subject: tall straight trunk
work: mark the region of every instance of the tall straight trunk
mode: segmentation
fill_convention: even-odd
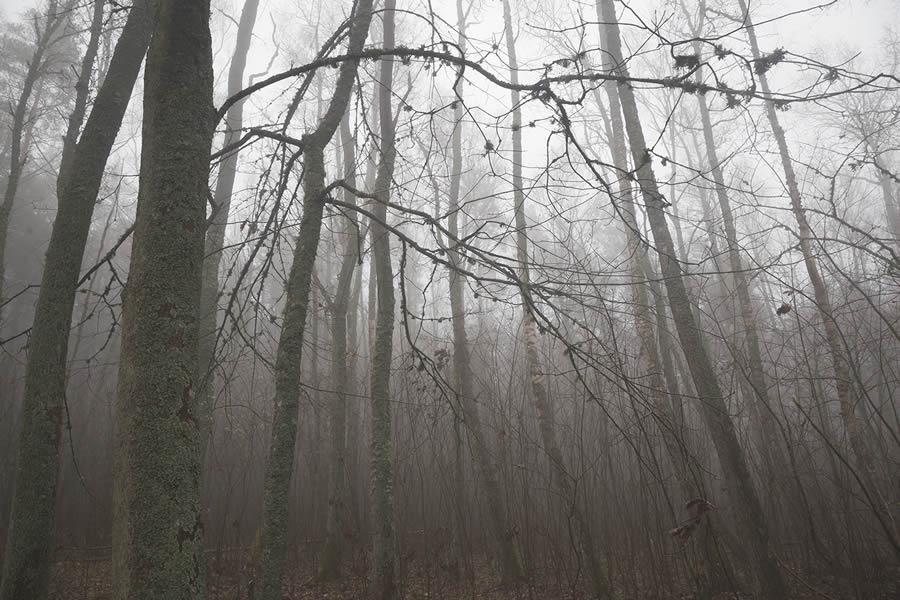
[[[376,600],[390,600],[396,597],[393,503],[393,461],[390,383],[395,304],[389,233],[385,227],[396,153],[395,144],[395,127],[392,114],[393,57],[386,56],[381,59],[379,81],[380,158],[374,186],[374,194],[377,198],[373,211],[375,218],[371,221],[374,266],[376,275],[377,313],[371,363],[372,430],[371,453],[372,515],[373,539],[371,597]],[[383,45],[385,49],[395,48],[395,0],[385,0],[383,28]]]
[[[593,597],[598,598],[612,597],[612,591],[594,544],[587,519],[575,494],[565,467],[561,450],[556,439],[552,403],[545,383],[538,350],[538,332],[533,313],[528,262],[528,243],[522,170],[522,147],[520,97],[518,90],[511,89],[510,99],[513,118],[512,123],[513,150],[512,155],[514,206],[514,215],[517,234],[517,259],[519,268],[520,294],[523,307],[523,326],[526,349],[526,356],[533,397],[537,413],[542,444],[549,460],[551,483],[557,493],[569,506],[569,516],[574,522],[574,542],[586,564],[585,568]],[[509,0],[503,0],[504,23],[511,82],[515,87],[518,83],[517,59]]]
[[[351,287],[356,267],[360,257],[359,250],[361,242],[358,233],[359,224],[355,212],[349,211],[344,228],[344,243],[342,259],[334,301],[331,307],[332,355],[332,377],[334,392],[329,409],[329,467],[327,536],[320,566],[320,577],[324,580],[338,580],[341,574],[346,516],[346,469],[347,393],[349,385],[348,350],[348,308],[351,301]],[[343,178],[352,187],[356,188],[356,173],[355,138],[351,132],[348,110],[341,120],[340,132],[344,169]],[[350,205],[355,205],[355,196],[345,188],[342,201]]]
[[[349,60],[341,65],[331,102],[316,129],[305,136],[303,193],[303,213],[296,242],[293,261],[286,286],[286,297],[282,327],[275,363],[275,391],[272,436],[265,474],[261,546],[262,556],[255,597],[262,600],[280,600],[287,550],[287,531],[289,488],[293,467],[301,386],[300,366],[312,278],[320,236],[324,204],[325,176],[324,151],[338,127],[349,102],[357,69],[357,61]],[[372,13],[372,0],[359,0],[350,29],[347,53],[352,56],[361,52],[367,36]]]
[[[614,83],[608,83],[604,86],[610,108],[610,142],[613,164],[616,169],[623,217],[627,233],[630,268],[633,279],[632,288],[633,309],[644,371],[649,379],[649,394],[664,445],[685,501],[704,497],[703,482],[691,470],[686,432],[683,426],[683,410],[679,387],[671,356],[674,350],[668,342],[668,335],[661,330],[666,320],[664,297],[645,245],[640,238],[632,185],[629,176],[628,151],[619,96]],[[723,553],[714,546],[704,544],[701,558],[717,586],[723,580],[731,579],[731,565],[723,559]],[[604,26],[601,1],[595,2],[602,48],[609,48],[608,28]],[[719,543],[719,534],[724,528],[713,518],[716,530],[711,538],[715,544]],[[606,52],[603,68],[611,71],[616,65]],[[650,304],[651,292],[657,314],[656,330]]]
[[[716,448],[738,532],[744,538],[757,594],[761,597],[777,599],[786,597],[786,589],[769,546],[768,529],[748,467],[714,370],[693,314],[682,274],[664,212],[665,202],[656,183],[642,129],[634,92],[629,84],[617,85],[633,160],[652,232],[658,253],[667,292],[680,342],[688,359],[690,372],[700,399],[700,410]],[[613,72],[620,77],[629,77],[624,61],[615,7],[612,0],[602,0],[602,17],[608,28],[609,54],[616,67]]]
[[[209,1],[160,0],[145,70],[140,186],[127,290],[122,319],[122,340],[114,439],[113,598],[134,600],[164,598],[192,600],[205,597],[201,495],[202,425],[198,418],[197,381],[200,297],[210,150],[214,128],[212,46],[209,25]]]
[[[607,83],[604,87],[610,107],[610,148],[617,177],[623,218],[627,232],[628,250],[633,281],[631,286],[636,325],[641,351],[641,360],[650,382],[650,394],[666,448],[673,465],[680,486],[687,499],[699,497],[700,488],[691,480],[684,442],[678,439],[680,431],[672,406],[665,397],[666,386],[660,361],[658,338],[655,334],[650,309],[649,280],[655,278],[646,248],[641,241],[631,183],[628,177],[628,152],[619,97],[613,83]],[[609,44],[607,28],[603,26],[601,2],[597,0],[596,7],[603,48],[608,48]],[[607,51],[603,65],[604,70],[612,70],[615,66]],[[655,295],[661,295],[661,291],[657,289]],[[658,316],[664,318],[664,313]]]
[[[760,450],[768,471],[783,476],[787,475],[786,463],[776,435],[777,429],[762,360],[762,355],[756,321],[747,278],[740,253],[734,216],[717,150],[708,103],[705,95],[697,95],[707,161],[713,178],[715,192],[723,219],[729,263],[733,285],[737,295],[748,361],[746,378],[753,391],[752,401],[757,405],[753,413],[758,416],[762,444]],[[699,35],[705,15],[705,1],[701,5],[700,22],[694,30]],[[700,52],[699,43],[694,44],[695,52]]]
[[[49,0],[42,28],[37,28],[34,51],[26,69],[21,91],[14,107],[10,135],[10,144],[8,156],[9,165],[0,210],[0,308],[6,290],[4,286],[5,274],[5,253],[11,214],[27,158],[26,130],[26,120],[35,86],[42,75],[45,56],[54,41],[54,34],[68,17],[68,11],[73,2],[70,0],[64,7],[60,7],[58,0]]]
[[[456,418],[462,418],[471,443],[476,467],[484,485],[492,534],[499,550],[502,579],[504,584],[512,584],[522,579],[522,571],[515,550],[513,539],[501,493],[499,480],[485,436],[484,429],[475,399],[472,383],[474,379],[471,367],[469,345],[466,329],[465,278],[460,271],[462,264],[456,243],[459,238],[459,212],[460,186],[462,170],[463,104],[463,83],[460,77],[455,87],[454,127],[451,140],[452,158],[448,204],[448,231],[450,235],[448,254],[450,263],[449,278],[451,313],[454,344],[454,372],[458,411],[462,412]],[[458,46],[463,54],[466,49],[466,24],[461,0],[457,0]]]
[[[213,214],[206,234],[203,270],[203,286],[201,292],[201,326],[198,375],[201,418],[204,424],[204,435],[208,437],[211,426],[215,394],[214,375],[214,358],[217,329],[217,311],[219,287],[219,272],[234,183],[236,176],[239,150],[235,149],[222,157],[213,198]],[[234,51],[228,73],[227,96],[233,96],[243,88],[244,73],[260,0],[246,0],[240,17]],[[230,106],[225,117],[225,132],[223,148],[231,147],[241,138],[243,123],[243,100]]]
[[[874,462],[865,438],[865,430],[856,416],[851,388],[851,369],[842,345],[841,334],[835,319],[831,299],[818,265],[813,247],[814,236],[808,221],[792,160],[787,144],[785,131],[781,126],[773,103],[766,101],[765,105],[766,113],[777,144],[793,213],[798,225],[799,246],[813,290],[813,295],[824,326],[826,342],[831,356],[835,384],[841,415],[853,453],[857,462],[860,479],[867,493],[874,496],[873,509],[887,539],[899,559],[900,557],[900,533],[893,518],[888,500],[876,479]],[[747,32],[753,58],[758,63],[761,55],[753,24],[745,0],[738,0],[743,24]],[[762,72],[757,74],[763,95],[770,96],[770,90],[766,74]]]
[[[46,584],[53,541],[55,502],[64,401],[69,334],[79,273],[106,162],[119,129],[150,39],[154,2],[138,0],[133,6],[115,48],[108,74],[99,90],[77,145],[67,145],[57,186],[58,208],[49,243],[36,307],[27,360],[15,489],[0,599],[46,597]]]

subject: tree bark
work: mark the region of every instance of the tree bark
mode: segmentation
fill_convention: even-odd
[[[303,213],[296,243],[293,261],[286,287],[286,300],[275,365],[275,390],[272,438],[266,468],[263,507],[263,526],[261,540],[262,557],[256,595],[259,600],[276,600],[281,598],[281,589],[287,551],[288,498],[295,449],[301,382],[300,366],[312,278],[320,236],[324,204],[325,176],[324,152],[338,126],[350,100],[358,61],[348,60],[341,65],[331,102],[315,130],[304,137],[304,190]],[[361,52],[367,36],[372,12],[372,0],[361,0],[356,7],[348,41],[348,55]]]
[[[15,490],[0,599],[45,597],[53,540],[55,503],[66,377],[67,351],[78,276],[107,159],[119,129],[150,39],[153,7],[157,2],[135,1],[114,51],[108,74],[99,90],[89,117],[77,145],[67,145],[57,184],[58,208],[49,243],[36,307],[27,360]]]
[[[394,542],[392,429],[390,383],[395,304],[389,233],[385,227],[396,153],[395,144],[395,127],[392,114],[393,57],[388,56],[381,58],[379,82],[380,159],[374,185],[374,194],[377,199],[373,208],[375,218],[371,221],[374,266],[376,275],[377,313],[371,365],[372,426],[371,457],[372,511],[373,539],[371,597],[375,600],[391,600],[397,597]],[[385,0],[384,14],[383,47],[391,50],[395,44],[395,0]]]
[[[739,533],[746,540],[747,554],[751,564],[756,592],[761,597],[777,599],[786,597],[786,589],[769,546],[768,530],[746,461],[709,357],[693,314],[664,211],[665,201],[659,191],[646,147],[634,92],[629,84],[620,84],[618,90],[633,160],[652,232],[655,240],[666,288],[678,335],[689,363],[689,368],[700,399],[700,410],[716,448]],[[616,66],[614,73],[622,77],[629,77],[623,56],[615,7],[612,0],[602,0],[603,21],[607,24],[610,56]]]
[[[129,275],[122,319],[122,340],[114,444],[113,597],[124,600],[166,598],[191,600],[205,597],[203,540],[201,514],[202,425],[199,420],[196,376],[198,361],[199,311],[210,149],[214,127],[212,48],[209,24],[209,1],[161,0],[145,69],[143,129],[139,195]]]
[[[346,516],[346,473],[347,392],[349,387],[348,348],[348,306],[351,301],[351,286],[356,267],[360,259],[359,249],[362,242],[359,236],[359,226],[356,213],[348,211],[344,229],[344,248],[335,296],[331,309],[333,398],[329,410],[329,471],[327,537],[320,565],[320,578],[327,581],[340,579]],[[344,167],[343,179],[352,187],[356,188],[356,173],[355,138],[351,132],[348,111],[341,120],[340,133]],[[349,205],[355,205],[355,196],[344,188],[343,201]]]

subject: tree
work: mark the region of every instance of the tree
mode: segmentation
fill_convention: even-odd
[[[360,246],[362,242],[356,212],[350,212],[347,216],[343,233],[344,241],[343,254],[334,299],[330,306],[331,312],[332,352],[332,375],[334,393],[329,412],[329,475],[327,537],[320,564],[320,575],[323,580],[336,580],[340,578],[347,513],[346,507],[347,487],[346,483],[347,429],[347,392],[350,385],[350,370],[348,366],[348,355],[355,351],[348,350],[348,342],[356,343],[355,337],[348,338],[348,319],[355,319],[355,311],[349,312],[349,306],[354,300],[351,296],[351,286],[357,263],[361,261]],[[350,188],[356,188],[356,168],[355,139],[351,132],[348,110],[342,119],[339,132],[343,157],[343,178]],[[346,187],[343,191],[343,201],[351,207],[355,207],[355,195]]]
[[[37,302],[26,367],[22,425],[20,430],[15,494],[0,598],[45,597],[53,541],[55,504],[64,411],[67,353],[77,283],[95,204],[109,153],[119,129],[150,38],[155,2],[138,1],[134,4],[116,47],[110,66],[80,137],[76,142],[89,80],[96,44],[88,47],[82,67],[79,85],[79,100],[69,126],[57,181],[58,208],[48,248]]]
[[[207,432],[211,426],[215,392],[213,371],[217,331],[217,301],[219,297],[219,270],[236,174],[239,152],[238,143],[242,135],[244,102],[238,101],[230,107],[225,117],[226,131],[222,146],[227,152],[221,162],[213,199],[213,210],[206,236],[203,276],[203,288],[201,294],[201,330],[199,363],[200,367],[199,375],[202,416]],[[234,51],[228,73],[228,96],[236,94],[243,88],[243,78],[260,0],[246,0],[240,17]]]
[[[753,482],[707,351],[694,318],[664,211],[665,201],[658,188],[643,133],[634,92],[629,83],[617,87],[632,156],[661,267],[666,289],[680,342],[688,359],[691,375],[700,398],[700,410],[714,443],[722,468],[738,531],[746,540],[748,558],[751,562],[756,593],[763,597],[776,599],[786,597],[786,589],[769,546],[767,526]],[[602,14],[608,28],[609,54],[615,65],[614,73],[627,79],[628,73],[622,52],[617,17],[613,0],[602,0]]]
[[[315,130],[304,136],[303,213],[295,247],[294,257],[287,283],[285,306],[275,365],[275,391],[272,441],[266,466],[262,535],[261,540],[262,558],[257,597],[262,600],[273,600],[280,597],[287,550],[287,533],[288,497],[296,440],[301,377],[300,368],[311,285],[319,241],[326,194],[324,152],[339,125],[350,99],[358,62],[351,59],[342,63],[331,101]],[[372,0],[362,0],[355,6],[348,42],[348,54],[352,56],[361,52],[367,36],[372,12]]]
[[[537,411],[541,438],[549,463],[552,484],[562,499],[569,504],[570,517],[574,522],[574,541],[586,563],[586,569],[592,593],[595,598],[607,598],[611,596],[612,590],[594,543],[584,511],[573,491],[560,448],[556,439],[553,408],[540,362],[538,347],[538,333],[534,315],[535,306],[530,286],[528,239],[528,231],[525,213],[525,194],[522,176],[522,123],[519,92],[515,87],[518,83],[518,67],[509,0],[503,0],[504,22],[511,81],[510,102],[513,114],[512,128],[513,148],[512,153],[514,209],[519,286],[523,315],[523,327],[526,349],[526,357],[534,403]]]
[[[20,94],[13,110],[8,155],[9,164],[0,210],[0,302],[4,296],[5,262],[6,241],[10,224],[10,217],[27,159],[26,131],[29,127],[28,119],[29,107],[36,86],[44,73],[51,48],[58,40],[57,35],[68,19],[68,15],[75,1],[70,0],[61,7],[58,0],[49,0],[44,19],[36,19],[35,42],[33,53],[27,66]]]
[[[371,222],[373,259],[375,268],[377,311],[374,342],[372,348],[370,393],[372,398],[372,416],[371,469],[373,538],[371,596],[372,600],[391,600],[397,596],[394,538],[392,417],[391,412],[391,371],[395,306],[389,235],[387,228],[387,211],[396,155],[395,140],[395,125],[392,114],[393,70],[394,58],[389,56],[381,59],[379,79],[379,113],[380,131],[379,160],[374,187],[375,205]],[[385,0],[383,28],[383,45],[385,49],[393,49],[395,45],[395,0]]]
[[[765,111],[778,147],[792,211],[798,226],[798,244],[813,291],[813,296],[822,320],[827,344],[831,356],[835,387],[841,415],[848,439],[859,468],[860,480],[865,492],[873,498],[872,507],[886,537],[893,548],[896,555],[900,559],[900,537],[890,509],[889,503],[875,477],[875,467],[854,407],[851,388],[851,368],[845,353],[831,298],[817,263],[813,245],[815,238],[810,226],[787,143],[785,132],[781,125],[773,102],[766,101]],[[767,96],[771,95],[764,61],[746,3],[742,0],[738,0],[743,24],[746,30],[762,92]]]
[[[463,115],[464,92],[462,77],[456,80],[454,88],[454,125],[451,138],[452,158],[447,212],[448,216],[449,267],[451,319],[453,328],[454,370],[457,403],[456,408],[470,439],[476,465],[485,489],[493,536],[499,548],[502,579],[505,584],[510,585],[521,579],[522,575],[501,493],[498,477],[487,443],[483,424],[475,398],[469,344],[466,328],[466,308],[465,297],[466,279],[463,273],[463,262],[458,248],[461,180],[463,171],[462,144],[464,126]],[[464,55],[466,51],[466,23],[462,0],[457,0],[458,44],[460,52]]]
[[[195,599],[205,596],[203,540],[200,502],[203,428],[199,413],[197,380],[200,300],[210,150],[214,128],[212,53],[208,1],[161,0],[145,69],[140,187],[126,298],[122,318],[122,344],[116,412],[113,545],[114,598],[174,598]]]

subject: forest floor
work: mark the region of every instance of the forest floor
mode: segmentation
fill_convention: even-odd
[[[452,577],[447,570],[430,562],[421,561],[409,564],[402,578],[398,596],[402,600],[580,600],[589,598],[584,589],[583,580],[573,583],[548,566],[544,573],[533,573],[526,582],[514,587],[500,587],[497,583],[497,574],[488,562],[472,565],[468,580]],[[111,598],[111,563],[108,556],[70,556],[55,563],[50,588],[50,600],[107,600]],[[282,600],[345,600],[366,598],[366,569],[350,567],[340,581],[324,583],[317,580],[314,569],[310,567],[296,569],[288,576]],[[890,581],[868,582],[867,591],[856,589],[855,594],[849,582],[838,582],[825,576],[818,577],[815,582],[792,580],[790,597],[799,600],[894,600],[900,597],[900,572],[892,573]],[[208,600],[247,600],[251,597],[248,590],[249,577],[238,569],[211,569],[208,578]],[[630,579],[626,581],[617,581],[615,597],[619,600],[697,600],[700,596],[678,591],[675,584],[669,590]],[[750,596],[732,593],[722,593],[707,598],[711,600],[750,600]]]

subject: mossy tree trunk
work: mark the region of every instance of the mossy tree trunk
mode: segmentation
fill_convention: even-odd
[[[212,55],[208,0],[160,0],[145,70],[140,182],[131,260],[122,320],[122,340],[114,439],[113,598],[134,600],[163,598],[192,600],[205,597],[203,540],[201,514],[202,424],[199,419],[196,376],[198,361],[199,313],[210,149],[214,127]]]
[[[265,473],[261,546],[262,555],[255,597],[261,600],[280,600],[287,552],[288,497],[295,450],[301,381],[300,367],[312,279],[322,223],[326,175],[324,160],[324,152],[349,104],[358,62],[349,59],[341,65],[331,102],[315,130],[304,136],[304,190],[303,213],[296,242],[294,256],[286,287],[286,300],[275,365],[275,392],[272,437]],[[368,32],[372,11],[372,0],[361,0],[356,6],[348,42],[348,55],[358,54],[363,48]]]
[[[331,306],[332,356],[332,377],[334,392],[329,409],[329,481],[328,494],[327,537],[320,564],[320,576],[324,581],[340,579],[347,513],[346,508],[347,487],[346,476],[347,391],[350,379],[348,364],[348,308],[351,301],[351,286],[357,264],[360,260],[360,248],[362,241],[359,236],[359,224],[355,212],[348,211],[343,235],[344,243],[342,260],[334,300]],[[355,139],[351,131],[348,111],[341,120],[340,130],[345,182],[351,187],[356,188],[356,172]],[[345,187],[342,200],[348,205],[355,206],[355,196]]]
[[[711,361],[694,317],[664,211],[665,201],[658,188],[647,151],[634,92],[629,84],[620,84],[618,88],[626,131],[651,230],[655,241],[670,305],[681,345],[688,359],[690,372],[700,399],[700,410],[711,436],[719,458],[738,533],[744,539],[757,594],[761,597],[777,599],[786,597],[786,589],[769,546],[768,529],[750,473]],[[608,26],[608,51],[615,66],[614,75],[629,77],[623,56],[614,0],[602,0],[602,19]]]
[[[97,196],[108,156],[118,132],[150,39],[154,3],[140,0],[134,3],[116,46],[109,67],[77,145],[73,140],[80,126],[77,103],[70,125],[57,184],[58,208],[49,243],[35,313],[26,368],[22,423],[20,432],[15,490],[0,598],[45,598],[53,539],[57,478],[65,391],[67,352],[77,283]],[[86,56],[82,68],[82,75],[92,61]]]
[[[392,427],[390,385],[395,303],[389,233],[385,226],[396,152],[394,143],[395,129],[392,112],[393,57],[387,56],[380,60],[379,89],[379,114],[381,142],[374,191],[377,199],[373,208],[375,218],[371,221],[374,266],[376,279],[377,312],[371,364],[372,434],[370,455],[371,465],[373,545],[370,597],[376,600],[391,600],[396,597],[393,497]],[[394,48],[395,30],[395,0],[385,0],[383,31],[383,46],[388,50]]]

